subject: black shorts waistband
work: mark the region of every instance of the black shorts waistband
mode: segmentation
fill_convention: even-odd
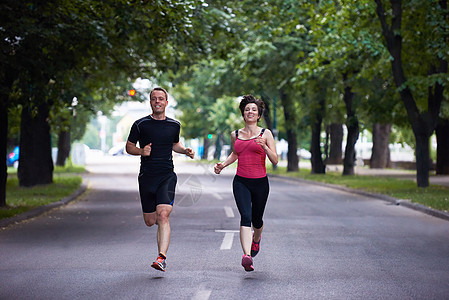
[[[237,175],[235,175],[235,179],[242,180],[240,181],[256,182],[265,181],[269,178],[266,176],[259,178],[250,178],[244,177]]]

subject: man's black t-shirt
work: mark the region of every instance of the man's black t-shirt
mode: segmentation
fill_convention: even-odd
[[[145,172],[149,172],[154,174],[165,173],[173,171],[172,148],[174,143],[179,142],[180,124],[178,121],[168,117],[164,120],[157,120],[149,115],[134,122],[131,128],[128,140],[136,145],[138,141],[141,148],[152,142],[150,157],[141,156],[141,166],[145,168]]]

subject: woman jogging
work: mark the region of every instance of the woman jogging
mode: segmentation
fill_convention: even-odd
[[[233,191],[237,207],[241,216],[240,227],[240,239],[243,251],[242,265],[246,271],[254,271],[253,258],[259,253],[261,236],[263,228],[263,215],[269,192],[269,184],[266,172],[265,160],[266,162],[266,155],[273,164],[278,164],[278,158],[276,153],[275,142],[271,131],[257,126],[258,121],[262,115],[264,107],[263,101],[251,95],[245,95],[241,101],[239,107],[246,126],[231,133],[231,141],[233,151],[224,162],[216,164],[214,168],[215,173],[218,174],[227,166],[238,160],[237,171],[233,181]],[[251,225],[254,227],[254,234],[252,234]]]

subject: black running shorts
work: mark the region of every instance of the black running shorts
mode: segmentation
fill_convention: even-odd
[[[156,211],[156,205],[162,204],[173,205],[174,201],[175,193],[175,189],[177,181],[177,175],[173,172],[168,173],[164,174],[148,174],[141,168],[138,179],[141,202],[143,213],[151,213]]]

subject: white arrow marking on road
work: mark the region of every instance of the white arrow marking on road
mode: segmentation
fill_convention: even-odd
[[[225,211],[227,217],[232,218],[234,217],[234,214],[232,208],[228,206],[226,206],[224,207]]]

